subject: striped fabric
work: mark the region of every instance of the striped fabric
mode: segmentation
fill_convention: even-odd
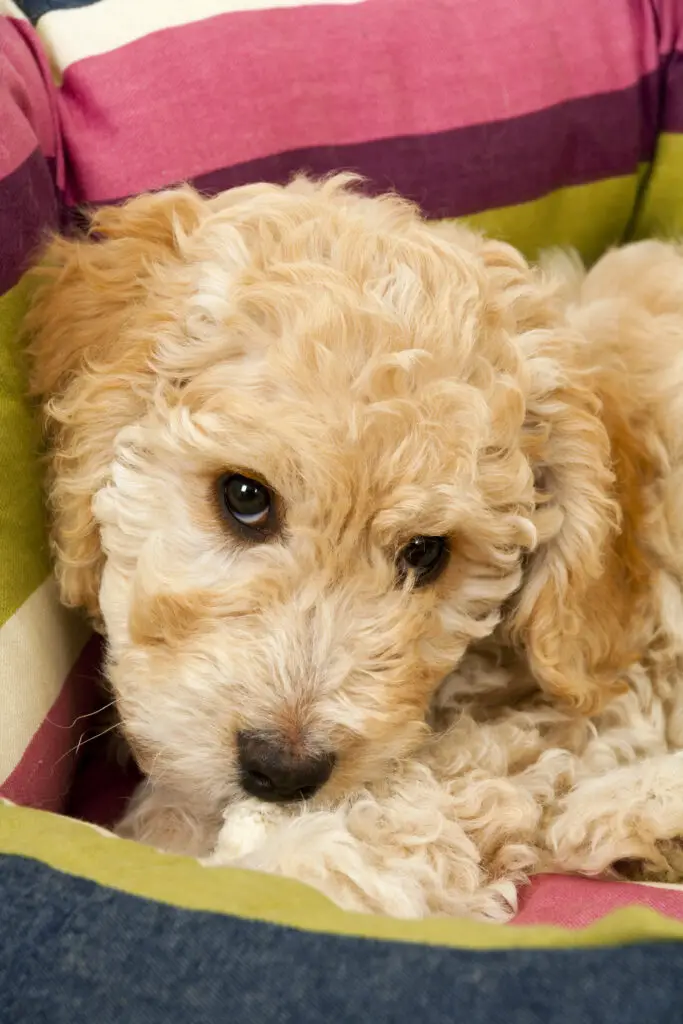
[[[472,1024],[671,1024],[679,1020],[683,1003],[683,923],[669,918],[665,896],[654,896],[649,906],[615,910],[592,924],[589,914],[576,930],[541,925],[510,928],[444,919],[409,922],[345,913],[300,884],[243,871],[203,868],[189,859],[161,855],[63,818],[0,804],[0,902],[3,925],[0,965],[0,1024],[45,1020],[53,1024],[182,1024],[229,1020],[233,1024],[321,1024],[332,1021],[336,1024],[440,1024],[460,1019]],[[600,902],[600,884],[584,882],[574,896],[574,903]]]
[[[25,399],[26,379],[23,355],[17,344],[18,330],[27,298],[20,276],[29,254],[45,231],[57,227],[58,207],[53,180],[59,149],[54,98],[48,85],[49,71],[34,35],[23,22],[0,17],[0,791],[14,799],[49,808],[61,808],[70,783],[77,734],[71,723],[87,706],[91,682],[81,682],[77,661],[88,635],[83,625],[61,609],[50,573],[37,454],[39,439],[34,418]]]
[[[541,244],[572,242],[591,258],[634,226],[631,215],[648,179],[661,132],[676,136],[683,126],[679,0],[577,0],[568,18],[554,0],[510,4],[508,0],[345,0],[341,2],[281,0],[111,0],[18,0],[42,40],[60,87],[54,99],[60,119],[62,152],[57,178],[67,204],[115,201],[133,193],[187,179],[210,191],[261,178],[283,180],[303,167],[318,174],[346,167],[366,174],[376,189],[391,187],[417,200],[432,217],[470,216],[533,254]],[[643,233],[663,219],[683,221],[683,204],[670,180],[658,178],[657,200],[635,225]]]
[[[23,271],[45,233],[76,218],[82,204],[119,201],[131,194],[188,179],[208,192],[257,179],[283,181],[299,169],[321,174],[346,167],[366,175],[371,189],[393,188],[417,201],[432,218],[465,217],[534,255],[541,246],[572,243],[590,260],[610,244],[628,237],[683,230],[683,3],[679,0],[576,0],[570,9],[551,0],[119,0],[0,0],[0,792],[16,802],[51,808],[64,806],[81,717],[93,708],[97,653],[80,622],[59,609],[49,576],[36,456],[39,441],[25,395],[25,367],[15,338],[26,301]],[[35,857],[40,844],[65,843],[76,859],[43,856],[55,868],[164,901],[172,889],[150,890],[152,874],[199,900],[204,909],[228,909],[224,899],[252,901],[248,917],[270,899],[275,909],[303,899],[332,932],[352,927],[313,896],[268,880],[199,881],[198,869],[103,841],[62,822],[5,808],[0,826],[0,849],[20,857]],[[641,902],[681,919],[681,894],[633,887],[586,889],[591,883],[542,879],[522,902],[520,921],[555,920],[574,927],[587,922],[582,900],[604,912],[623,902]],[[91,843],[114,857],[103,876],[88,860]],[[410,932],[427,940],[449,924]],[[659,938],[680,933],[660,923],[651,926]],[[286,923],[312,925],[287,911]],[[25,827],[28,846],[16,839]]]
[[[291,880],[230,868],[205,868],[190,858],[158,853],[147,847],[117,838],[95,826],[0,802],[0,878],[3,856],[37,859],[51,869],[137,896],[192,911],[212,911],[314,932],[388,940],[400,939],[432,945],[460,945],[481,949],[550,946],[561,947],[636,941],[640,939],[683,939],[683,891],[679,888],[602,882],[549,876],[540,879],[525,898],[519,921],[509,928],[441,918],[409,922],[342,911],[315,890]],[[641,903],[630,912],[627,908],[635,902]]]

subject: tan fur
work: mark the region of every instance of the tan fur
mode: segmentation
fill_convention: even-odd
[[[576,864],[562,829],[562,802],[583,780],[683,746],[683,712],[677,683],[683,633],[683,357],[683,257],[677,247],[649,242],[610,254],[586,276],[572,259],[557,253],[533,268],[512,248],[458,226],[431,226],[397,198],[366,199],[342,176],[326,182],[247,186],[207,202],[188,188],[144,197],[94,215],[91,238],[53,241],[37,271],[36,299],[29,321],[35,394],[43,399],[51,454],[50,488],[57,573],[65,603],[84,606],[109,637],[108,672],[128,737],[151,779],[124,827],[146,839],[187,830],[195,853],[226,806],[240,809],[234,737],[239,729],[276,731],[301,750],[333,750],[338,760],[330,781],[301,818],[259,809],[249,828],[271,852],[254,853],[256,865],[307,877],[319,828],[319,885],[350,906],[415,913],[461,910],[504,917],[514,902],[514,883],[541,864]],[[258,477],[275,491],[283,532],[262,545],[250,545],[229,531],[213,495],[214,480],[227,470]],[[441,578],[420,590],[395,585],[395,555],[416,533],[448,536],[452,557]],[[443,712],[433,702],[454,667]],[[416,828],[432,841],[405,838]],[[610,864],[603,833],[600,861]]]
[[[34,373],[32,383],[34,394],[52,399],[45,409],[52,445],[51,486],[56,564],[63,599],[69,606],[83,606],[97,618],[101,552],[97,527],[91,511],[92,497],[106,478],[113,453],[113,441],[119,429],[137,418],[145,407],[155,382],[149,375],[149,360],[161,334],[173,323],[170,297],[181,284],[177,272],[178,247],[185,232],[194,228],[203,209],[199,197],[188,190],[142,198],[127,208],[104,208],[93,215],[90,231],[106,240],[106,244],[79,243],[57,238],[50,246],[41,267],[33,311],[26,324],[33,335]]]

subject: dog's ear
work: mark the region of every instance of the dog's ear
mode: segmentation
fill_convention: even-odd
[[[535,678],[542,688],[586,713],[593,713],[620,688],[621,675],[635,657],[627,632],[633,594],[632,567],[623,558],[620,507],[616,499],[609,438],[594,397],[566,382],[530,403],[528,427],[535,452],[530,456],[537,480],[539,547],[529,558],[522,588],[512,608],[508,625],[513,640],[524,649]]]
[[[53,517],[52,535],[62,599],[70,606],[82,606],[97,621],[101,555],[99,534],[92,512],[92,498],[105,481],[119,430],[139,418],[154,385],[151,359],[155,343],[165,328],[163,309],[177,308],[178,289],[182,287],[183,247],[203,216],[204,202],[191,188],[138,197],[122,206],[101,209],[92,215],[89,233],[81,239],[54,238],[33,274],[35,289],[26,327],[32,369],[31,392],[44,403],[44,415],[50,453],[49,496]]]
[[[568,290],[576,287],[581,270],[567,257],[561,274],[533,271],[519,253],[504,244],[484,240],[480,252],[493,285],[492,302],[497,303],[507,329],[516,332],[524,370],[527,412],[523,443],[536,479],[538,547],[528,558],[523,585],[510,605],[504,627],[514,644],[523,651],[541,688],[584,712],[591,713],[622,688],[623,672],[639,657],[636,621],[647,589],[647,561],[633,538],[642,510],[642,484],[646,475],[641,446],[616,411],[605,407],[590,378],[571,362],[580,340],[571,337],[563,312]]]

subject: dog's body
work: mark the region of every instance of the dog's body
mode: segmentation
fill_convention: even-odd
[[[667,878],[678,873],[683,829],[683,680],[683,251],[674,245],[643,243],[610,253],[588,275],[561,253],[532,269],[515,250],[459,227],[433,228],[397,199],[361,199],[337,179],[320,185],[254,186],[206,202],[188,190],[139,199],[94,219],[104,241],[56,242],[48,252],[32,317],[35,392],[47,400],[56,567],[65,603],[84,606],[107,633],[109,675],[128,739],[148,778],[121,831],[160,845],[205,855],[217,844],[211,863],[238,862],[303,878],[347,906],[399,914],[465,912],[502,919],[512,911],[515,884],[536,870],[606,871],[616,867]],[[244,799],[264,782],[253,764],[266,764],[267,798],[306,795],[305,805]]]

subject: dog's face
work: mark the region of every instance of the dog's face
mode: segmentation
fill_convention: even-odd
[[[534,454],[548,437],[528,416],[533,382],[518,341],[520,312],[511,313],[511,292],[522,262],[501,246],[482,253],[482,241],[462,230],[445,240],[401,203],[357,198],[333,186],[300,186],[241,190],[211,204],[186,194],[143,201],[156,207],[107,214],[124,222],[99,246],[81,243],[96,263],[60,271],[63,293],[74,274],[82,293],[71,295],[71,340],[79,297],[96,295],[101,324],[85,324],[80,380],[88,383],[60,414],[67,431],[90,410],[89,425],[71,437],[71,465],[56,462],[53,505],[65,512],[56,536],[66,597],[98,609],[109,641],[109,672],[126,732],[144,770],[207,805],[220,805],[243,789],[276,800],[320,793],[330,799],[380,777],[421,740],[431,696],[474,639],[490,634],[522,579],[522,560],[543,532],[557,532],[557,515],[540,509],[534,489]],[[112,307],[105,306],[127,260],[137,268]],[[92,491],[87,513],[68,504],[79,485]],[[87,528],[89,537],[70,556],[67,537]],[[539,315],[532,303],[522,314],[532,335]],[[157,231],[154,254],[143,248]]]

